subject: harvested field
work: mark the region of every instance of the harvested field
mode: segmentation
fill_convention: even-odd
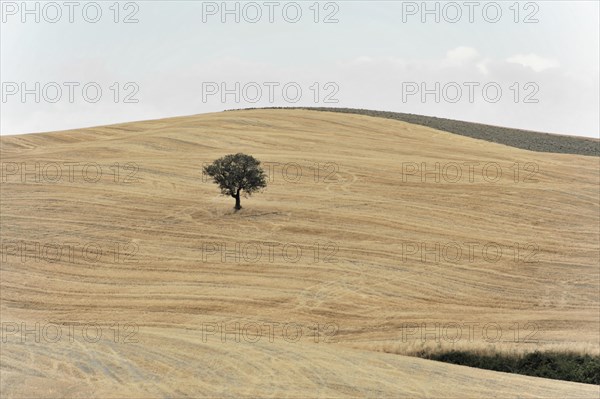
[[[529,151],[391,119],[352,114],[303,110],[246,110],[155,120],[60,132],[2,137],[1,233],[2,251],[0,307],[3,326],[0,396],[9,398],[30,397],[390,397],[599,397],[599,386],[502,373],[408,357],[424,349],[510,352],[562,350],[600,354],[599,158],[583,155]],[[216,186],[202,177],[201,166],[228,153],[247,152],[262,161],[271,177],[266,191],[242,200],[243,210],[234,213],[232,198],[221,197]],[[33,333],[21,334],[23,326],[33,330],[40,323],[39,343]],[[62,336],[53,343],[56,333],[48,325],[62,325]]]

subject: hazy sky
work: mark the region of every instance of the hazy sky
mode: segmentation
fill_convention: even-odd
[[[1,134],[13,134],[58,130],[249,107],[278,106],[334,106],[406,112],[558,133],[599,137],[599,2],[549,1],[448,2],[356,1],[237,2],[161,1],[33,2],[3,1],[0,46],[2,92],[1,113]]]

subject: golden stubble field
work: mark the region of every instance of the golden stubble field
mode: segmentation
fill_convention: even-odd
[[[439,363],[405,355],[449,348],[485,351],[571,350],[596,354],[600,351],[599,160],[593,157],[530,152],[395,121],[364,116],[299,110],[248,110],[139,122],[70,131],[2,138],[1,231],[1,397],[320,397],[599,397],[598,386],[520,376]],[[220,196],[217,186],[202,177],[201,165],[236,151],[250,154],[263,161],[271,179],[265,192],[243,200],[241,212],[233,212],[234,199]]]

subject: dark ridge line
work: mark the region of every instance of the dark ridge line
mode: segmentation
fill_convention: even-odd
[[[538,152],[571,154],[600,157],[600,140],[590,138],[569,136],[524,130],[442,118],[404,113],[347,108],[307,107],[265,107],[263,108],[252,108],[234,109],[225,111],[272,109],[306,110],[355,114],[384,118],[424,126],[451,133],[526,150]]]

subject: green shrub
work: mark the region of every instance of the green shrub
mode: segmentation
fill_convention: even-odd
[[[548,352],[535,352],[522,355],[506,355],[502,354],[488,355],[482,355],[465,351],[451,351],[442,353],[423,354],[425,358],[449,363],[497,371],[554,379],[600,385],[600,357],[570,353]]]

